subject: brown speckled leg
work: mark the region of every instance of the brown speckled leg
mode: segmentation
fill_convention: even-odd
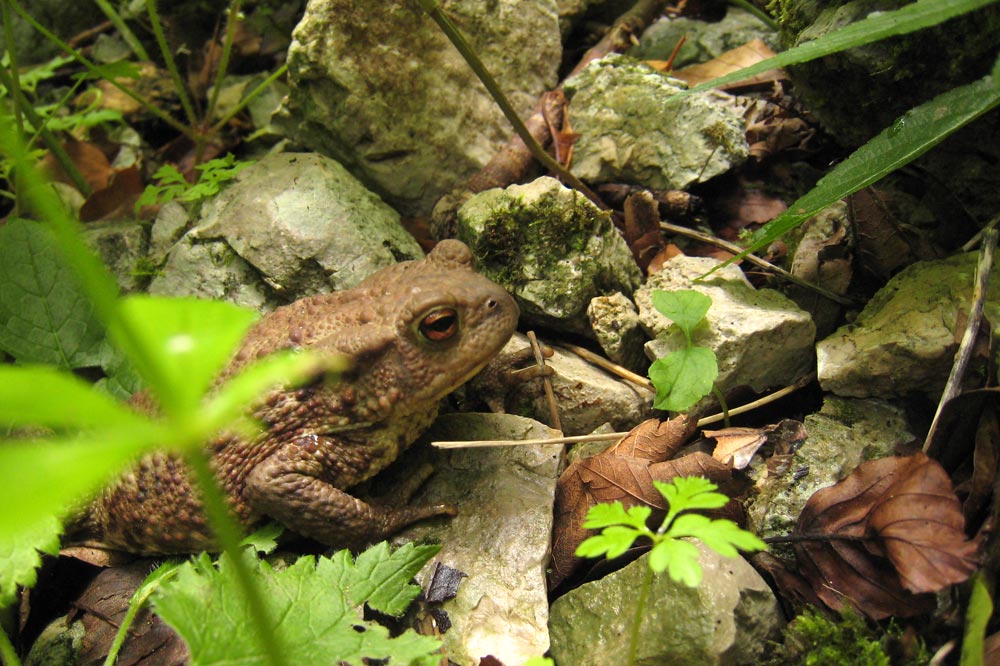
[[[364,503],[337,486],[351,487],[359,480],[356,469],[365,469],[367,452],[359,450],[357,459],[345,454],[346,446],[314,436],[307,439],[301,438],[284,446],[253,469],[246,479],[247,499],[256,513],[270,516],[298,533],[336,547],[350,546],[382,539],[416,521],[439,515],[455,515],[455,509],[449,505],[405,506],[394,507]]]

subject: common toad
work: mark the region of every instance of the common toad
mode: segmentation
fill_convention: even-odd
[[[278,390],[264,397],[252,412],[264,429],[252,440],[229,435],[211,443],[212,462],[236,516],[248,527],[269,516],[298,533],[336,547],[382,538],[417,520],[454,511],[448,506],[405,506],[394,508],[363,502],[345,491],[385,468],[425,430],[436,417],[440,400],[479,371],[508,340],[516,328],[518,310],[512,298],[499,286],[472,271],[470,250],[459,241],[445,240],[422,260],[404,262],[382,269],[351,290],[304,298],[264,316],[251,330],[221,378],[225,379],[255,359],[288,347],[348,355],[354,369],[334,384],[321,382],[293,390]],[[183,553],[212,548],[213,542],[185,464],[173,454],[157,453],[146,457],[92,503],[69,531],[71,541],[142,554]]]

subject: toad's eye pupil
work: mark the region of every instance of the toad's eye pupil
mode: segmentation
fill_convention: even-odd
[[[457,312],[453,309],[446,308],[434,311],[425,316],[421,323],[419,328],[422,335],[428,340],[434,342],[447,340],[455,335],[458,330],[458,319]]]

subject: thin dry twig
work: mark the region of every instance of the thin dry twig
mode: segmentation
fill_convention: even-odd
[[[761,268],[772,272],[799,286],[812,290],[822,296],[840,304],[848,306],[855,305],[854,301],[851,299],[804,280],[781,268],[755,255],[749,254],[743,258],[747,261]],[[710,235],[702,233],[696,230],[668,223],[661,222],[660,226],[663,230],[714,245],[734,254],[738,254],[743,251],[741,247]]]
[[[537,366],[541,369],[543,385],[550,413],[551,427],[562,432],[562,426],[557,402],[552,387],[551,376],[545,373],[546,364],[545,358],[534,331],[530,329],[527,334],[535,359]]]
[[[640,386],[651,390],[655,389],[651,381],[646,378],[631,371],[585,348],[575,345],[567,343],[562,343],[561,346],[576,354],[585,360],[606,370],[624,379]]]
[[[542,444],[561,444],[622,439],[629,432],[612,432],[610,433],[598,433],[586,435],[518,440],[480,440],[458,441],[435,441],[430,444],[437,448],[447,449],[529,445]],[[750,403],[729,410],[729,416],[739,415],[753,410],[782,398],[812,382],[815,378],[815,373],[811,373],[789,386],[783,388]],[[722,412],[702,418],[696,423],[700,427],[723,420],[725,416]]]
[[[998,229],[990,228],[983,236],[969,316],[962,340],[956,353],[952,368],[924,443],[923,452],[928,453],[936,431],[944,405],[959,394],[967,366],[973,350],[975,340],[980,328],[988,285],[998,238]]]

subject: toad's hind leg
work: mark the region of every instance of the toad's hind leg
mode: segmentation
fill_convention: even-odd
[[[442,515],[455,515],[454,507],[442,504],[419,506],[388,506],[381,504],[370,504],[356,498],[338,487],[353,485],[357,479],[351,472],[351,459],[344,460],[342,447],[336,460],[330,456],[331,447],[303,446],[299,440],[284,446],[254,468],[246,478],[246,496],[255,513],[271,517],[298,533],[334,547],[358,546],[366,542],[381,540],[412,523],[427,518]]]

